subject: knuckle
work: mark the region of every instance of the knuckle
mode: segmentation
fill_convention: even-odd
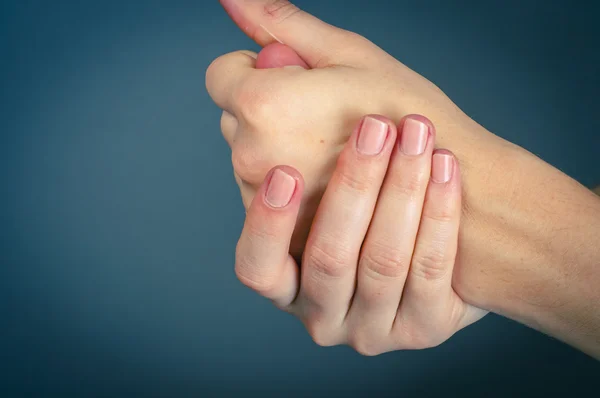
[[[338,166],[337,183],[340,188],[350,192],[354,192],[360,194],[366,194],[371,190],[374,184],[374,177],[368,174],[368,170],[371,165],[365,163],[364,168],[359,167],[361,162],[357,162],[349,156],[342,154],[339,159]]]
[[[330,278],[338,279],[346,276],[351,269],[351,261],[349,261],[349,255],[346,251],[337,247],[330,248],[319,245],[313,245],[308,251],[306,260],[306,264],[316,271],[320,275]]]
[[[415,256],[411,270],[414,275],[428,281],[438,281],[445,278],[450,268],[443,250],[433,248]]]
[[[380,350],[374,346],[373,346],[369,344],[360,343],[356,342],[358,343],[352,343],[350,346],[362,356],[371,357],[377,356],[383,353],[384,352]]]
[[[314,343],[321,347],[330,347],[335,346],[339,344],[335,335],[335,333],[333,333],[322,326],[321,323],[313,321],[307,321],[305,324],[306,328]]]
[[[411,171],[403,170],[402,173],[395,178],[390,178],[390,188],[397,196],[411,198],[421,194],[425,191],[428,181],[428,174],[423,170],[415,170]]]
[[[356,351],[361,355],[371,357],[379,355],[385,352],[382,348],[380,343],[375,341],[371,338],[365,336],[365,333],[358,332],[353,334],[350,338],[349,345]]]
[[[225,111],[222,114],[220,122],[220,126],[222,134],[227,141],[228,136],[230,138],[229,143],[232,141],[238,126],[238,123],[234,116]]]
[[[440,206],[434,210],[424,211],[424,217],[438,224],[449,224],[453,222],[457,216],[459,210],[455,211],[451,206]]]
[[[211,80],[216,72],[219,70],[225,60],[227,56],[228,55],[223,55],[216,58],[211,62],[206,71],[206,80],[207,82]]]
[[[263,151],[255,150],[246,146],[235,145],[232,151],[232,164],[235,174],[244,182],[254,185],[258,185],[262,182],[268,171],[268,161],[265,156],[261,156]]]
[[[299,8],[287,0],[271,0],[266,3],[263,8],[264,16],[268,18],[276,24],[280,24],[301,11]]]
[[[232,94],[234,102],[237,107],[236,111],[239,116],[249,124],[256,124],[267,119],[268,115],[272,113],[274,105],[273,96],[266,90],[257,87],[261,87],[254,82],[255,78],[248,77],[242,82],[236,86]]]
[[[212,61],[206,70],[205,75],[205,86],[209,94],[212,96],[216,90],[216,75],[221,68],[220,67],[223,61],[223,57],[219,57]]]
[[[267,216],[263,218],[257,222],[246,222],[243,233],[251,240],[251,244],[260,247],[267,245],[273,242],[278,242],[281,240],[281,236],[272,226],[272,217]]]
[[[361,258],[361,266],[366,272],[367,276],[377,280],[398,279],[405,275],[408,269],[409,261],[406,260],[406,256],[401,252],[403,251],[390,247],[385,247],[382,245],[376,245],[368,249]]]
[[[275,283],[270,278],[260,277],[256,275],[249,275],[246,270],[240,267],[236,266],[236,276],[241,283],[248,288],[254,291],[263,296],[270,296],[270,293],[275,289]]]
[[[275,275],[271,275],[267,274],[263,275],[255,271],[256,267],[256,259],[252,258],[237,256],[235,268],[235,273],[237,278],[243,285],[264,296],[268,296],[276,286],[276,280]]]
[[[212,83],[215,81],[218,76],[222,76],[224,71],[230,70],[232,65],[238,64],[241,56],[247,57],[245,56],[242,51],[238,51],[225,54],[218,57],[212,61],[206,70],[205,76],[207,88],[212,87]]]

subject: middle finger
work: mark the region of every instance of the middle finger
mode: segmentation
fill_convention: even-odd
[[[338,344],[345,338],[337,334],[346,316],[355,286],[356,266],[361,245],[365,237],[396,139],[396,129],[392,122],[380,116],[366,116],[342,152],[338,161],[338,165],[323,197],[313,223],[307,243],[302,268],[301,290],[299,296],[299,309],[309,331],[314,336],[327,336],[319,339],[321,344]]]

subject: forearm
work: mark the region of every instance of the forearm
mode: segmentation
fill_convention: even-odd
[[[580,184],[521,148],[508,144],[482,149],[478,156],[483,154],[488,160],[485,164],[486,173],[471,173],[467,179],[460,263],[464,265],[456,275],[458,284],[467,301],[525,324],[558,338],[600,359],[600,199]]]

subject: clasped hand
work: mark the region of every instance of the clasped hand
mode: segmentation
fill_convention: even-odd
[[[293,43],[295,52],[280,44],[268,46],[258,55],[244,50],[218,58],[207,70],[207,87],[213,99],[224,110],[221,122],[223,135],[231,147],[234,171],[248,215],[236,252],[236,274],[244,284],[273,301],[280,308],[299,317],[317,343],[324,346],[348,344],[363,354],[374,355],[393,350],[425,348],[440,344],[462,328],[481,318],[485,312],[466,303],[452,288],[461,213],[461,172],[455,155],[447,150],[434,150],[438,135],[430,116],[438,119],[460,114],[440,90],[360,36],[329,26],[286,2],[222,1],[230,15],[260,44],[268,45],[274,38]],[[400,118],[398,125],[392,120],[412,109],[426,111]],[[277,28],[276,32],[257,22],[266,18]],[[453,136],[468,135],[453,125]],[[373,114],[368,109],[387,110],[384,116]],[[311,34],[320,38],[311,42]]]

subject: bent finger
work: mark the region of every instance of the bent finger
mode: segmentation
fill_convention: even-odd
[[[248,210],[243,230],[237,246],[235,271],[237,276],[243,284],[274,302],[278,307],[286,309],[296,297],[299,286],[299,268],[289,253],[289,248],[300,206],[302,192],[304,187],[303,179],[297,171],[289,167],[279,166],[269,172],[264,183],[257,193]]]

